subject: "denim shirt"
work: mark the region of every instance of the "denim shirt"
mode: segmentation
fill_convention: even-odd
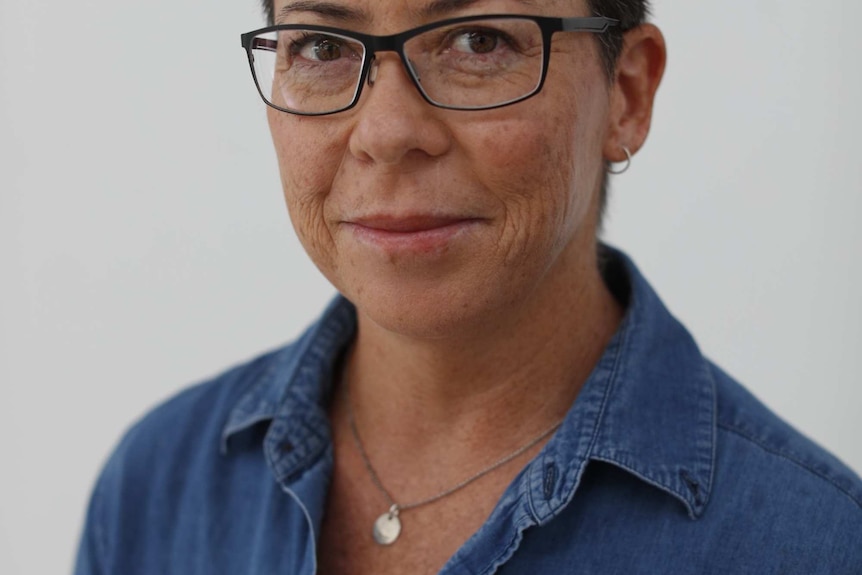
[[[484,525],[450,558],[441,572],[448,575],[593,573],[610,574],[862,574],[862,482],[848,468],[776,417],[742,387],[703,356],[687,331],[671,316],[633,264],[619,252],[610,251],[605,268],[606,282],[627,307],[624,319],[556,434],[512,481]],[[131,575],[315,574],[317,545],[334,461],[326,409],[335,364],[356,330],[355,309],[340,296],[298,341],[185,391],[148,414],[126,434],[104,468],[93,493],[80,546],[75,573]]]

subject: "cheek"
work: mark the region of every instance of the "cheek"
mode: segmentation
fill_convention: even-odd
[[[495,195],[503,218],[499,244],[506,262],[513,265],[527,258],[555,257],[574,235],[586,214],[593,191],[581,176],[581,168],[590,156],[582,152],[576,128],[577,120],[570,115],[548,115],[546,121],[520,121],[498,126],[474,148],[485,152],[478,152],[472,163],[486,188]]]
[[[268,117],[273,141],[279,164],[285,195],[314,193],[320,190],[328,188],[340,165],[346,138],[335,123],[291,115],[272,110]]]
[[[294,229],[306,250],[318,266],[324,271],[334,263],[334,246],[327,222],[326,212],[327,200],[343,156],[343,137],[332,123],[318,121],[311,123],[308,119],[281,113],[273,109],[268,118],[278,162],[285,201]]]

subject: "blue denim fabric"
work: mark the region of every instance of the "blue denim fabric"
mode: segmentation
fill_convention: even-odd
[[[627,305],[626,317],[557,433],[513,481],[483,527],[447,562],[442,574],[670,573],[677,574],[862,574],[862,482],[849,469],[776,417],[731,378],[703,357],[687,331],[670,315],[630,261],[618,252],[609,252],[606,279]],[[335,360],[355,333],[355,310],[340,297],[298,341],[182,393],[147,415],[127,433],[106,465],[94,490],[74,573],[131,575],[310,574],[316,571],[316,545],[334,458],[325,408]]]

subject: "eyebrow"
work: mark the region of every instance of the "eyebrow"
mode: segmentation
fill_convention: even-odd
[[[280,9],[276,18],[276,22],[286,19],[291,14],[299,12],[310,12],[334,20],[350,22],[366,22],[370,20],[369,16],[363,11],[342,4],[317,0],[296,0],[287,4]]]
[[[474,5],[480,2],[480,0],[433,0],[418,11],[424,18],[429,19],[449,14],[456,11],[465,9]],[[519,3],[530,6],[536,6],[537,3],[533,0],[519,0]]]

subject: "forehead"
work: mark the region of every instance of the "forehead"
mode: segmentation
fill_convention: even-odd
[[[573,16],[583,10],[586,0],[273,0],[275,23],[294,21],[300,19],[317,18],[344,23],[365,24],[388,18],[410,19],[418,23],[465,14],[516,13],[539,15]]]

